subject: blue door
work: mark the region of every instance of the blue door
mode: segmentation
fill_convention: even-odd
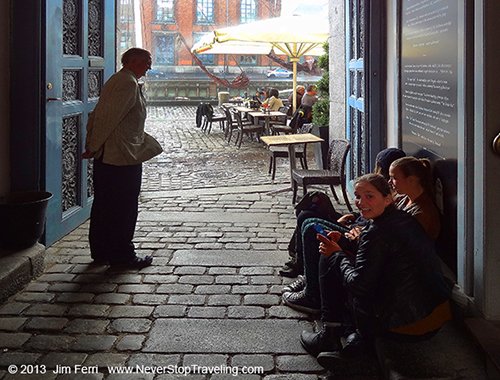
[[[115,62],[115,4],[114,0],[45,0],[45,21],[46,25],[45,46],[45,92],[46,96],[45,117],[45,151],[44,174],[45,188],[54,195],[48,205],[45,238],[45,244],[48,246],[81,224],[89,217],[93,191],[91,176],[92,163],[81,159],[84,145],[88,113],[93,109],[98,99],[101,87],[107,78],[114,72]]]

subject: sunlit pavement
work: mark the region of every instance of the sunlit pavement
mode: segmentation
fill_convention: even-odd
[[[87,222],[48,249],[45,272],[0,307],[0,342],[5,349],[0,354],[0,366],[16,365],[19,372],[29,364],[32,371],[45,369],[47,373],[33,372],[38,376],[0,374],[0,378],[67,379],[176,379],[197,368],[200,373],[188,377],[196,379],[231,379],[238,366],[241,379],[315,379],[324,370],[300,347],[299,336],[302,329],[312,328],[311,319],[280,304],[280,290],[286,281],[276,274],[287,257],[286,247],[292,233],[295,221],[290,191],[273,195],[267,192],[288,185],[288,160],[281,160],[277,169],[276,182],[272,183],[268,174],[268,153],[262,144],[245,137],[240,149],[225,141],[217,123],[208,135],[195,127],[195,107],[155,107],[149,109],[147,131],[159,140],[166,152],[145,164],[139,216],[135,239],[138,254],[153,254],[153,265],[142,270],[114,271],[105,266],[91,265],[87,237]],[[133,369],[137,373],[108,375],[107,365],[128,370]],[[263,371],[263,374],[243,374],[243,371]]]

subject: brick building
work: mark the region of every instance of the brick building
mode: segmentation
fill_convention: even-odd
[[[179,36],[180,34],[190,48],[204,34],[217,28],[239,24],[272,17],[278,17],[281,12],[281,0],[125,0],[120,0],[118,10],[119,37],[118,50],[119,54],[131,46],[139,45],[137,37],[140,32],[143,47],[151,51],[153,56],[153,68],[168,73],[181,73],[198,72],[199,68]],[[238,66],[245,66],[245,72],[264,72],[272,62],[265,56],[247,55],[230,56],[220,55],[201,55],[200,58],[205,65],[216,73],[226,72],[239,72]],[[134,23],[137,17],[141,18],[140,28]]]

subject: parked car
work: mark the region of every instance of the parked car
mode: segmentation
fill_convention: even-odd
[[[284,68],[277,68],[273,70],[268,72],[267,75],[268,78],[292,78],[293,74],[294,73]]]
[[[160,70],[153,68],[146,72],[146,77],[150,79],[155,79],[166,78],[167,76],[168,75],[164,72]]]

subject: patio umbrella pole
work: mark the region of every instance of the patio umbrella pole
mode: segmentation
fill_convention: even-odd
[[[296,92],[297,80],[297,63],[299,59],[300,58],[293,58],[295,57],[289,59],[291,60],[293,67],[293,81],[292,85],[293,93],[293,112],[295,112],[297,107],[297,96]]]

